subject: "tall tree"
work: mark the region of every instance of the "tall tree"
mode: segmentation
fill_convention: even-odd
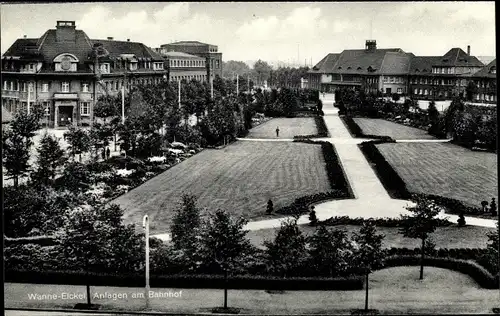
[[[314,234],[309,239],[309,254],[313,263],[314,269],[322,275],[332,277],[336,276],[347,268],[351,258],[352,252],[351,243],[345,230],[330,230],[321,224],[316,230]]]
[[[399,232],[405,237],[421,239],[421,256],[420,279],[423,279],[425,244],[431,233],[434,232],[438,225],[437,215],[440,213],[440,209],[434,202],[424,198],[415,198],[416,205],[407,207],[407,210],[411,212],[412,216],[406,215],[400,215],[404,223]]]
[[[212,267],[211,271],[215,268],[223,271],[225,276],[224,301],[224,308],[227,308],[227,282],[228,274],[237,269],[244,264],[243,259],[252,248],[250,242],[246,237],[247,231],[243,229],[244,225],[248,222],[243,218],[233,219],[227,211],[218,210],[213,214],[211,214],[208,220],[204,223],[202,232],[201,243],[201,249],[203,261],[206,267]]]
[[[370,221],[363,224],[359,232],[354,232],[352,238],[354,242],[354,251],[355,261],[363,271],[365,274],[366,283],[365,285],[366,289],[365,298],[365,311],[368,311],[369,276],[371,272],[382,264],[384,256],[384,251],[382,248],[382,241],[385,236],[381,234],[378,234],[374,223]]]
[[[288,219],[282,223],[280,228],[277,232],[273,241],[265,241],[264,243],[268,260],[268,268],[274,273],[284,277],[290,274],[297,273],[307,259],[306,238],[300,230],[295,219]]]
[[[2,133],[2,145],[3,149],[2,160],[3,166],[6,170],[6,175],[12,178],[15,186],[17,189],[19,182],[19,178],[26,177],[30,170],[30,163],[29,165],[30,152],[29,147],[26,143],[30,144],[31,140],[26,141],[22,135],[13,130],[4,130]]]
[[[37,182],[47,185],[52,181],[53,181],[59,168],[65,163],[66,159],[64,150],[60,146],[59,141],[53,136],[47,133],[42,136],[38,149],[37,168],[33,175]]]
[[[233,74],[235,77],[237,73],[240,76],[246,76],[251,70],[249,66],[244,62],[243,61],[239,61],[229,60],[231,61],[223,62],[223,72],[222,74],[224,78],[233,78]]]
[[[188,268],[188,270],[194,270],[197,261],[196,256],[199,246],[199,239],[201,223],[200,212],[196,205],[196,198],[192,195],[182,195],[182,205],[175,210],[175,214],[171,226],[172,238],[174,249],[180,252],[180,256],[183,262]]]
[[[258,85],[262,85],[265,81],[269,80],[270,74],[272,67],[266,62],[259,59],[255,64],[254,63],[253,69],[257,76],[257,83]]]
[[[82,160],[82,153],[88,152],[90,149],[91,142],[89,134],[87,131],[81,128],[70,125],[68,131],[64,133],[64,139],[68,142],[71,155],[74,158],[78,153],[80,163]]]

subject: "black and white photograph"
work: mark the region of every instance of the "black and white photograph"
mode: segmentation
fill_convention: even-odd
[[[51,2],[2,2],[0,14],[1,52],[2,162],[4,314],[10,316],[157,315],[315,315],[500,314],[500,217],[498,209],[496,30],[495,1],[307,2]]]

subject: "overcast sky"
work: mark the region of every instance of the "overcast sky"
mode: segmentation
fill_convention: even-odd
[[[161,44],[182,40],[196,40],[217,45],[223,54],[223,60],[279,60],[284,61],[317,62],[328,53],[363,48],[366,39],[376,39],[378,48],[399,48],[417,55],[442,55],[455,46],[465,50],[470,45],[472,54],[478,56],[495,56],[495,2],[400,2],[372,3],[368,2],[346,3],[317,2],[265,3],[216,3],[156,3],[152,2],[136,3],[95,3],[24,4],[20,5],[1,4],[1,50],[2,54],[16,39],[24,35],[35,38],[40,37],[48,28],[55,28],[56,20],[75,20],[77,29],[84,30],[91,39],[113,36],[117,40],[139,41],[151,47],[157,47]]]

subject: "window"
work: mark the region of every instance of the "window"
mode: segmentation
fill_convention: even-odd
[[[89,84],[87,83],[82,83],[82,92],[88,93],[89,91]]]
[[[48,92],[49,88],[49,84],[47,83],[43,83],[42,86],[42,91],[40,92]]]
[[[402,88],[397,88],[397,93],[400,94],[402,93]]]
[[[32,83],[28,83],[28,86],[29,92],[34,92],[34,85]]]
[[[105,63],[100,65],[100,69],[102,73],[109,73],[110,71],[110,67],[109,63]]]
[[[426,88],[424,91],[424,95],[428,95],[428,91]]]
[[[421,88],[419,91],[420,96],[421,95],[423,94],[423,90]]]
[[[445,91],[444,93],[444,97],[448,97],[448,91]]]
[[[7,90],[7,82],[5,79],[3,82],[3,90]]]
[[[384,76],[383,78],[383,82],[386,83],[388,82],[388,77]]]
[[[90,115],[90,102],[81,102],[80,105],[80,114],[86,116]]]
[[[50,115],[50,102],[45,101],[41,103],[43,104],[42,105],[45,115],[48,116]]]
[[[433,95],[433,91],[431,90],[429,90],[429,95],[432,96]]]
[[[61,91],[64,92],[70,92],[70,86],[69,82],[62,82],[61,87]]]
[[[29,66],[29,70],[34,70],[34,64],[31,64],[30,62]]]
[[[130,70],[137,70],[138,64],[137,62],[131,62],[130,65]]]
[[[216,68],[219,68],[220,67],[220,63],[219,60],[216,60]]]

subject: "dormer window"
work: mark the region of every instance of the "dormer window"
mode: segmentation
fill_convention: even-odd
[[[55,66],[55,71],[57,71],[72,72],[77,71],[77,65],[79,61],[77,57],[75,55],[67,53],[64,53],[59,55],[55,57],[53,61]],[[30,63],[30,71],[31,69],[32,63],[31,65]]]
[[[350,66],[346,69],[350,70],[352,68]]]
[[[362,67],[358,67],[357,70],[362,70]]]
[[[490,73],[492,74],[496,74],[496,67],[494,66],[490,68]]]

